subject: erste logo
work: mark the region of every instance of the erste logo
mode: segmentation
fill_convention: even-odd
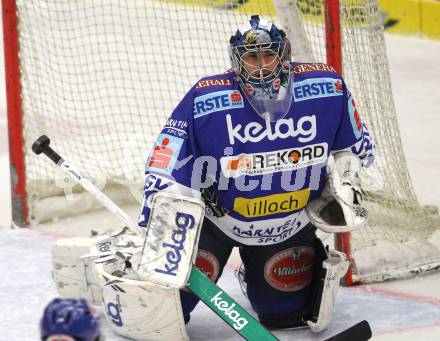
[[[342,83],[338,80],[333,79],[335,78],[314,78],[310,79],[307,79],[303,81],[297,82],[294,85],[294,97],[296,102],[313,99],[338,96],[342,96]]]
[[[225,90],[211,93],[201,96],[196,97],[194,100],[193,111],[195,119],[216,112],[224,110],[231,109],[243,108],[244,106],[243,100],[242,96],[238,90]]]

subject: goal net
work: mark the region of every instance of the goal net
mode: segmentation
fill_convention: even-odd
[[[19,152],[24,156],[26,198],[30,221],[40,222],[84,212],[95,207],[94,200],[56,170],[50,162],[31,154],[31,144],[41,133],[49,136],[57,150],[79,168],[81,172],[116,201],[141,201],[146,157],[167,117],[189,88],[201,77],[226,71],[230,66],[227,48],[230,37],[253,13],[272,20],[288,32],[292,42],[294,61],[326,62],[323,0],[272,1],[268,0],[132,0],[128,1],[100,0],[42,1],[16,0],[16,9],[19,47],[20,93],[23,145]],[[377,147],[377,157],[374,167],[364,174],[362,180],[370,215],[369,228],[351,235],[355,281],[378,281],[406,275],[438,266],[440,262],[440,221],[437,209],[419,205],[412,187],[403,153],[391,89],[380,10],[376,0],[343,0],[340,5],[344,77],[355,98],[363,119],[369,128]],[[5,35],[11,34],[11,28],[5,27]]]

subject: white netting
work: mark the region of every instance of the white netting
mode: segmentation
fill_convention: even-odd
[[[40,221],[81,212],[95,206],[94,200],[87,200],[87,194],[70,196],[74,202],[65,202],[62,197],[65,191],[70,194],[73,183],[42,158],[34,155],[30,150],[32,142],[43,133],[48,135],[57,151],[76,165],[86,177],[94,179],[96,184],[118,198],[139,198],[143,184],[143,171],[149,150],[169,114],[190,87],[200,78],[209,74],[225,72],[230,66],[227,48],[231,34],[246,21],[250,13],[273,13],[273,6],[263,1],[246,6],[245,11],[234,6],[235,1],[180,1],[112,0],[32,1],[26,0],[17,2],[18,8],[23,100],[27,186],[31,215],[35,220]],[[72,191],[80,191],[78,184]],[[62,196],[53,201],[55,195]]]
[[[286,29],[292,41],[294,58],[300,61],[325,62],[325,36],[322,0],[275,1],[275,7],[270,0],[227,1],[217,0],[180,1],[124,0],[44,0],[17,0],[19,27],[27,184],[31,214],[37,220],[78,213],[92,205],[83,194],[74,196],[75,203],[51,199],[70,187],[61,175],[54,184],[55,167],[30,152],[31,143],[41,134],[47,134],[60,154],[73,162],[85,176],[94,179],[98,186],[120,198],[140,198],[143,181],[143,170],[148,152],[171,110],[194,82],[204,75],[222,72],[229,68],[227,47],[230,35],[247,20],[250,14],[260,13],[264,17],[273,17],[280,26]],[[440,258],[439,238],[435,233],[440,226],[438,211],[419,206],[412,188],[403,154],[393,101],[379,7],[375,0],[344,0],[341,5],[344,76],[355,97],[363,119],[368,126],[377,146],[377,159],[373,170],[362,178],[371,214],[370,227],[365,232],[352,234],[356,265],[363,280],[386,278],[386,273],[415,269],[422,264],[432,264]],[[427,247],[419,247],[421,239]]]
[[[373,167],[363,174],[362,181],[370,217],[368,228],[364,231],[351,234],[351,243],[354,262],[354,281],[378,281],[405,276],[440,266],[440,218],[437,207],[424,207],[419,205],[412,186],[403,151],[392,94],[383,30],[382,17],[377,1],[371,0],[345,0],[340,2],[342,50],[343,60],[343,76],[356,100],[356,104],[376,144],[376,159]],[[301,56],[310,57],[319,62],[326,62],[325,41],[324,13],[323,0],[297,0],[297,7],[301,24],[300,34],[306,33],[307,40],[310,44],[307,50],[301,50]],[[289,34],[295,37],[295,31]],[[278,13],[289,13],[284,11]]]

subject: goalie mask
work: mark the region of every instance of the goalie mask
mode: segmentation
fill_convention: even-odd
[[[293,82],[290,70],[290,44],[283,30],[279,30],[273,23],[260,20],[259,15],[253,15],[247,26],[237,31],[230,39],[229,53],[233,70],[238,77],[240,85],[248,100],[260,116],[271,121],[276,121],[284,117],[289,109],[292,99]]]

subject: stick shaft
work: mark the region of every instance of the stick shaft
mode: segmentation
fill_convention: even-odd
[[[118,217],[123,224],[124,224],[134,232],[142,235],[146,232],[140,228],[138,224],[118,206],[114,202],[92,183],[88,179],[83,177],[69,162],[61,158],[57,164],[62,171],[67,174],[79,184],[87,191],[93,195],[97,201],[107,208],[111,212]]]

